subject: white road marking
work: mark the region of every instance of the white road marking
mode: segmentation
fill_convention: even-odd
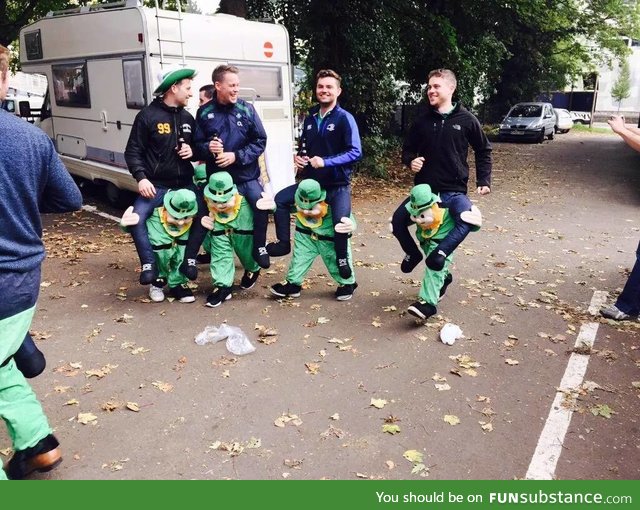
[[[98,210],[97,207],[90,205],[83,205],[82,210],[99,216],[102,217],[109,219],[118,223],[120,222],[120,218],[114,216],[103,212]]]
[[[575,398],[571,392],[581,386],[589,361],[589,355],[574,353],[571,356],[550,410],[547,420],[539,438],[537,446],[526,474],[525,479],[549,480],[554,478],[558,461],[562,451],[564,441],[572,416],[572,411],[568,409]],[[585,323],[581,327],[574,346],[578,348],[585,347],[593,347],[598,329],[598,323]],[[595,291],[589,307],[589,314],[596,315],[607,298],[607,291]]]

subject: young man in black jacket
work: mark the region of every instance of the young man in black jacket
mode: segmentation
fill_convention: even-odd
[[[197,71],[187,68],[180,68],[166,71],[161,77],[160,84],[153,93],[158,96],[136,115],[125,151],[125,160],[131,173],[138,183],[139,196],[134,203],[134,212],[139,215],[140,221],[130,229],[141,263],[140,284],[147,285],[156,281],[158,274],[154,259],[153,250],[148,237],[146,221],[154,209],[162,205],[165,193],[170,189],[193,187],[193,167],[190,161],[193,154],[190,146],[194,125],[194,120],[191,114],[184,109],[192,95],[191,82]]]
[[[410,128],[403,147],[402,160],[415,174],[414,184],[428,183],[433,191],[439,194],[442,207],[448,208],[455,221],[455,228],[427,258],[426,265],[431,269],[438,271],[442,269],[446,257],[451,254],[471,230],[471,225],[461,220],[460,214],[471,210],[472,204],[467,195],[469,172],[467,157],[469,144],[475,152],[477,191],[480,195],[488,195],[491,190],[492,147],[475,116],[459,104],[451,102],[457,83],[455,74],[447,69],[439,69],[430,72],[428,76],[427,94],[429,105],[425,113],[420,116]],[[406,206],[409,197],[395,211],[392,218],[392,230],[406,254],[400,268],[405,273],[410,273],[423,258],[408,229],[411,222]]]

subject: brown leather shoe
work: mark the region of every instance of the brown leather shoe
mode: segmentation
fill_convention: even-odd
[[[13,480],[23,479],[35,471],[42,472],[46,472],[56,467],[62,460],[62,454],[57,439],[51,434],[40,441],[34,446],[24,450],[16,451],[11,459],[8,463],[5,469],[8,477]]]

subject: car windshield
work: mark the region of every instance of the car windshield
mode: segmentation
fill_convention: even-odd
[[[508,116],[511,117],[540,117],[542,112],[542,107],[539,105],[526,105],[523,104],[514,106]]]

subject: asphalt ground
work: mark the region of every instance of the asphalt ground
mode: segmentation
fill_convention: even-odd
[[[32,381],[64,451],[64,463],[40,479],[354,479],[509,479],[526,477],[582,327],[597,328],[593,348],[576,349],[589,362],[581,385],[567,390],[558,411],[571,417],[565,434],[558,435],[559,455],[549,475],[561,479],[637,479],[640,475],[638,419],[640,404],[640,342],[637,322],[613,323],[587,313],[595,292],[618,293],[633,262],[640,233],[640,157],[614,136],[570,134],[540,144],[494,144],[493,193],[487,197],[471,196],[485,215],[482,231],[470,235],[455,255],[454,280],[440,304],[439,315],[422,324],[405,313],[415,299],[424,266],[407,275],[400,273],[401,253],[388,228],[388,218],[407,193],[408,185],[358,178],[354,187],[354,210],[360,227],[352,239],[359,286],[351,302],[335,301],[335,285],[317,260],[298,299],[277,301],[270,296],[267,287],[283,279],[289,258],[276,259],[251,291],[235,291],[232,299],[214,310],[203,306],[212,282],[202,265],[194,304],[151,303],[138,281],[137,260],[132,242],[110,219],[87,212],[44,217],[48,255],[44,264],[41,294],[31,332],[48,359],[47,371]],[[229,353],[223,342],[198,346],[193,339],[204,328],[224,323],[242,328],[257,350],[240,358]],[[437,334],[447,321],[459,325],[465,336],[450,347],[440,342]],[[11,442],[3,429],[0,433],[0,458],[9,459]],[[260,329],[277,329],[277,336],[259,337]],[[88,197],[99,209],[118,215],[114,210]]]

